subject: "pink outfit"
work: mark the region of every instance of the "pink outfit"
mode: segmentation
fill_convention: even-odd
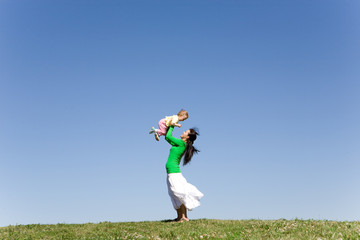
[[[167,128],[166,122],[166,118],[164,118],[160,120],[158,126],[159,124],[159,130],[158,128],[157,132],[159,136],[164,135],[166,135],[168,127]]]

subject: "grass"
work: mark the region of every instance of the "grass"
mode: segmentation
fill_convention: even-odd
[[[308,240],[333,239],[360,239],[360,222],[317,221],[315,220],[220,220],[200,219],[188,222],[178,223],[166,221],[146,222],[126,222],[116,223],[104,222],[96,224],[89,223],[83,224],[29,225],[20,225],[4,227],[0,228],[0,239],[18,239],[22,240],[39,239],[110,239],[114,240],[117,239],[304,239]]]

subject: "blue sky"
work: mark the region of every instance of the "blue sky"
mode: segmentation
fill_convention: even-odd
[[[201,206],[190,213],[189,218],[244,219],[306,219],[359,220],[360,116],[360,47],[360,3],[354,0],[336,1],[151,1],[16,1],[2,0],[0,7],[0,226],[37,223],[70,223],[162,220],[174,218],[175,214],[167,194],[165,164],[170,146],[164,141],[156,142],[148,132],[163,116],[175,114],[182,108],[188,110],[190,116],[181,129],[174,129],[174,137],[191,127],[199,127],[201,135],[195,145],[202,151],[182,170],[184,176],[204,193]]]

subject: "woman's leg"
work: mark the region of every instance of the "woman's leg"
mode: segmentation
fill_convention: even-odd
[[[177,209],[176,208],[177,214],[177,219],[176,217],[175,221],[180,221],[181,219],[181,211],[182,213],[181,208]]]
[[[185,206],[184,205],[183,203],[180,208],[180,209],[177,210],[178,214],[178,217],[179,221],[189,221],[188,217],[187,216],[187,210]]]

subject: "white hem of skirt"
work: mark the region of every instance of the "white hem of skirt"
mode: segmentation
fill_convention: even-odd
[[[204,195],[193,185],[187,182],[185,178],[183,177],[182,173],[171,173],[167,175],[167,180],[168,192],[172,202],[173,206],[175,209],[179,209],[182,204],[190,211],[194,208],[200,206],[200,200]]]

